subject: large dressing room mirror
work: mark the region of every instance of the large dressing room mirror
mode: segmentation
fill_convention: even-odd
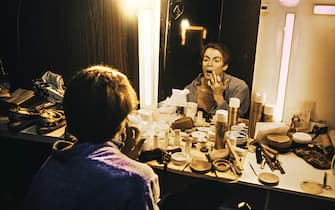
[[[218,42],[223,43],[230,49],[232,56],[232,60],[227,73],[238,77],[246,82],[249,87],[251,93],[253,78],[255,56],[259,17],[260,5],[260,0],[213,0],[209,1],[199,0],[166,0],[162,2],[161,11],[161,44],[160,67],[159,90],[159,96],[160,100],[170,96],[173,88],[182,89],[194,79],[201,71],[201,60],[200,53],[203,45],[210,42]],[[182,24],[186,19],[189,24],[188,30],[182,30]]]

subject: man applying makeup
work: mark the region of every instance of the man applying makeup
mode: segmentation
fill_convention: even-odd
[[[187,97],[188,101],[198,103],[198,108],[213,116],[218,108],[228,110],[229,103],[229,99],[233,97],[240,99],[240,106],[239,113],[240,117],[245,117],[249,107],[250,101],[250,94],[248,86],[245,81],[226,73],[229,68],[230,54],[229,49],[225,46],[218,43],[209,43],[203,47],[201,55],[202,59],[202,72],[189,84],[185,88],[189,90],[190,92]]]

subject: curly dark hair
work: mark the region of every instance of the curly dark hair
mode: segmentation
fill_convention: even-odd
[[[99,143],[110,140],[120,130],[121,124],[126,118],[129,113],[136,109],[138,103],[138,99],[135,91],[126,76],[117,70],[107,66],[100,65],[96,65],[87,68],[77,73],[73,78],[67,88],[64,96],[63,107],[67,122],[67,130],[77,138],[79,142],[84,142]]]

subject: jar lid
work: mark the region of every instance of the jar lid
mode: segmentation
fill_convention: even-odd
[[[312,140],[311,134],[310,136],[308,133],[301,132],[297,132],[292,135],[293,141],[297,142],[295,143],[303,144],[307,144],[311,142]]]
[[[269,115],[273,115],[275,110],[275,106],[270,104],[265,104],[264,107],[263,113]]]
[[[272,173],[267,172],[263,172],[258,175],[259,182],[260,181],[262,183],[266,185],[272,185],[270,186],[277,185],[279,182],[279,177],[276,175]]]
[[[256,92],[254,96],[254,100],[256,103],[260,103],[264,104],[266,100],[266,94],[265,93],[257,92]]]
[[[238,98],[230,98],[229,103],[229,107],[235,108],[239,108],[240,106],[240,99]]]
[[[227,110],[220,109],[216,111],[215,117],[217,122],[227,122],[227,117],[228,113]]]

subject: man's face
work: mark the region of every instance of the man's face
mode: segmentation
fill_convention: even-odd
[[[202,70],[205,78],[208,79],[209,79],[211,74],[214,73],[219,76],[223,76],[223,72],[228,69],[228,65],[224,63],[223,56],[220,51],[214,48],[209,48],[205,50],[205,51],[202,62]]]

